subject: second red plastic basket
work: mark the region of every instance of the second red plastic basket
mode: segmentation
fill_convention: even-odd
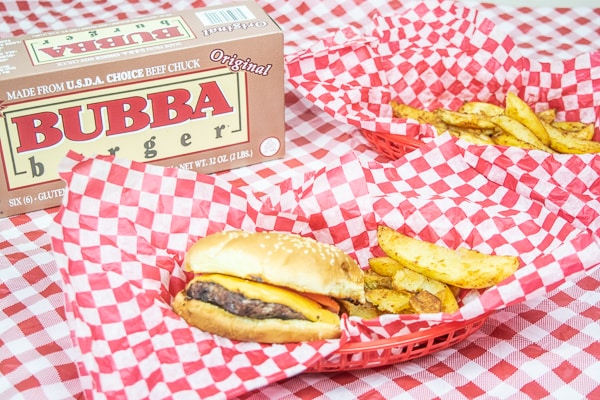
[[[393,160],[397,159],[409,152],[417,149],[424,144],[422,141],[402,135],[393,134],[385,132],[377,132],[365,129],[361,129],[361,132],[373,147],[375,150]]]

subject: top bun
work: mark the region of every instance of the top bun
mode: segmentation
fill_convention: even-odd
[[[235,276],[259,282],[264,282],[297,290],[302,292],[315,293],[362,303],[365,301],[363,272],[354,260],[337,247],[319,242],[313,239],[289,233],[269,232],[252,233],[243,231],[223,231],[200,239],[187,251],[184,264],[185,269],[195,273],[217,273]]]

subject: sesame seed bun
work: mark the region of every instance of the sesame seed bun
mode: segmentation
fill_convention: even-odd
[[[219,273],[290,288],[302,292],[315,293],[361,303],[365,301],[363,272],[355,261],[341,250],[334,246],[319,242],[313,239],[289,233],[269,232],[251,233],[243,231],[225,231],[210,235],[197,241],[187,252],[184,264],[186,270],[196,273]]]
[[[252,233],[241,231],[228,231],[210,235],[197,241],[186,253],[184,269],[197,274],[174,299],[172,305],[174,311],[191,325],[207,332],[236,340],[269,343],[281,343],[332,339],[341,337],[339,306],[333,298],[342,299],[357,303],[365,302],[363,271],[354,260],[338,248],[293,234],[272,232]]]

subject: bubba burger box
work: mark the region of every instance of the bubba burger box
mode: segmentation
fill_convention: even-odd
[[[60,205],[65,188],[58,174],[58,165],[69,149],[85,155],[105,154],[141,161],[211,173],[282,157],[284,153],[284,88],[283,33],[274,21],[254,2],[236,2],[230,4],[54,32],[0,39],[0,139],[1,163],[0,190],[0,218],[20,213]]]

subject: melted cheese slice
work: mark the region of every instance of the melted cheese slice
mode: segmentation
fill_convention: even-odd
[[[247,298],[273,303],[285,305],[302,314],[310,321],[315,322],[322,322],[334,324],[339,324],[340,321],[339,316],[321,307],[321,305],[315,301],[303,296],[299,293],[288,290],[284,288],[268,284],[243,279],[227,275],[219,274],[205,274],[194,277],[194,281],[199,281],[210,282],[221,285],[231,292],[236,292],[241,294]]]

